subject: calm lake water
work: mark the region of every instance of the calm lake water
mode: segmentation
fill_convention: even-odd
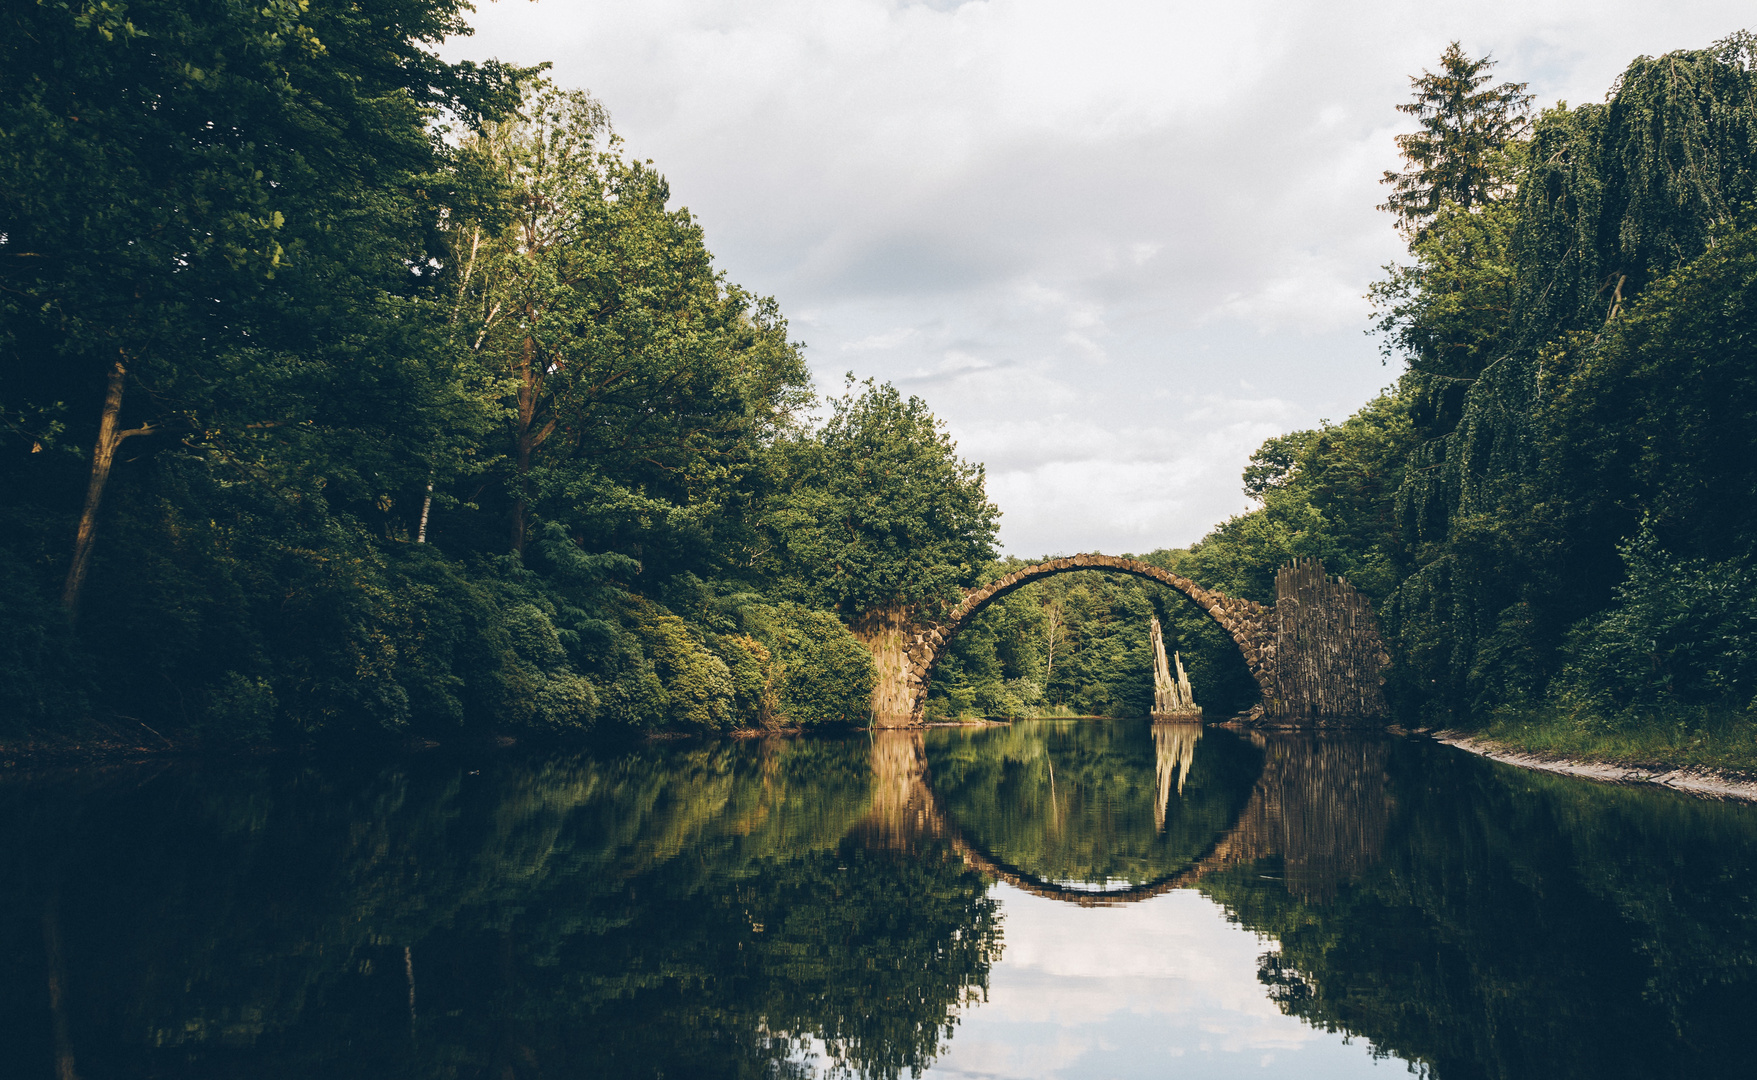
[[[1757,808],[1515,771],[1427,742],[1386,737],[1296,737],[1119,721],[1039,721],[1003,727],[787,740],[680,742],[581,753],[383,760],[176,763],[1,777],[0,1074],[30,1077],[472,1078],[929,1076],[942,1077],[1718,1077],[1752,1075],[1757,989]]]

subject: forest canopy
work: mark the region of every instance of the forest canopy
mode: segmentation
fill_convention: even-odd
[[[716,268],[702,229],[652,164],[628,154],[600,101],[548,81],[540,67],[442,62],[433,51],[447,37],[469,33],[463,0],[372,0],[256,7],[163,0],[91,7],[48,1],[7,7],[0,44],[0,724],[11,737],[59,733],[94,719],[134,740],[169,731],[210,743],[343,736],[804,725],[865,720],[874,675],[870,655],[845,627],[872,604],[945,602],[992,561],[996,521],[979,466],[964,461],[923,402],[870,383],[821,405],[778,303],[740,288]]]
[[[441,61],[436,46],[469,30],[464,0],[240,5],[158,0],[88,6],[45,0],[6,9],[0,51],[0,737],[66,736],[94,723],[130,739],[181,737],[201,742],[865,723],[877,671],[852,627],[877,610],[943,611],[971,586],[1007,573],[982,464],[966,460],[925,402],[869,380],[821,397],[778,303],[730,282],[657,165],[629,152],[604,104],[531,66]],[[1140,556],[1229,595],[1270,603],[1277,568],[1314,556],[1375,599],[1388,635],[1393,706],[1406,717],[1453,723],[1529,706],[1560,710],[1585,730],[1746,716],[1757,702],[1757,402],[1752,335],[1757,251],[1757,39],[1739,32],[1707,48],[1635,59],[1600,103],[1532,110],[1533,96],[1455,42],[1397,108],[1415,120],[1384,206],[1409,249],[1369,290],[1392,385],[1346,420],[1269,439],[1243,470],[1253,507],[1190,547]],[[930,714],[1140,713],[1152,693],[1146,622],[1159,617],[1212,716],[1249,707],[1256,690],[1226,636],[1182,599],[1143,583],[1083,575],[1036,584],[990,606],[945,652],[930,691]]]
[[[1412,80],[1422,131],[1402,140],[1408,168],[1385,177],[1410,255],[1371,287],[1385,356],[1403,369],[1391,387],[1347,420],[1265,442],[1244,477],[1257,509],[1223,524],[1189,552],[1182,571],[1213,587],[1267,601],[1273,568],[1291,556],[1316,556],[1377,599],[1391,642],[1395,706],[1407,716],[1446,723],[1479,721],[1503,709],[1555,708],[1586,729],[1612,730],[1654,722],[1698,724],[1713,716],[1747,716],[1757,701],[1757,587],[1749,571],[1757,546],[1757,397],[1751,327],[1757,324],[1757,38],[1739,32],[1708,48],[1635,59],[1601,102],[1526,115],[1523,83],[1490,85],[1492,62],[1451,47],[1439,67]]]

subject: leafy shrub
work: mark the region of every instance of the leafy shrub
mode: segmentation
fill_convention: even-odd
[[[865,723],[870,717],[871,697],[878,675],[870,652],[834,615],[793,604],[747,607],[744,615],[755,637],[762,641],[772,656],[767,683],[773,721],[806,727],[832,723]]]
[[[735,719],[734,685],[728,665],[711,651],[682,618],[649,609],[641,625],[642,636],[653,659],[654,671],[664,689],[665,720],[672,725],[712,729],[730,729]]]
[[[757,726],[768,722],[770,707],[768,695],[768,676],[773,657],[768,649],[749,635],[720,635],[712,639],[715,650],[727,665],[733,688],[735,712],[740,726]]]
[[[1687,706],[1713,705],[1750,708],[1757,693],[1757,577],[1741,559],[1718,563],[1672,556],[1645,527],[1634,539],[1619,547],[1627,570],[1611,607],[1574,627],[1567,646],[1568,661],[1553,690],[1561,700],[1582,707],[1582,716],[1618,717],[1670,703]]]
[[[527,602],[509,606],[501,616],[515,655],[509,659],[505,719],[517,725],[534,729],[556,731],[588,727],[595,718],[598,707],[597,693],[587,680],[572,670],[558,633],[545,612],[535,604]]]
[[[272,687],[265,679],[229,671],[216,682],[209,692],[208,701],[200,731],[205,738],[218,743],[244,744],[259,743],[269,738],[278,712],[278,704]]]

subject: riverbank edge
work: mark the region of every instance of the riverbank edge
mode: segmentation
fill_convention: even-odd
[[[1757,802],[1757,778],[1721,773],[1703,769],[1629,766],[1600,761],[1548,756],[1522,751],[1488,739],[1451,729],[1424,732],[1439,742],[1492,760],[1522,768],[1584,778],[1608,783],[1651,784],[1703,797]]]
[[[167,737],[142,724],[154,739],[128,737],[132,734],[110,725],[85,737],[0,739],[0,769],[22,769],[125,765],[179,758],[257,758],[312,750],[311,746],[285,745],[271,742],[248,746],[214,746],[193,738]],[[768,728],[742,728],[719,731],[663,731],[640,733],[620,733],[607,739],[584,732],[574,738],[580,743],[650,744],[710,738],[741,740],[801,737],[815,732],[799,725]],[[503,733],[448,743],[413,736],[376,744],[377,749],[408,753],[449,750],[506,749],[534,741]],[[1008,726],[1011,721],[988,718],[934,722],[907,729],[885,729],[854,726],[832,729],[846,734],[885,730],[921,730],[939,728]]]

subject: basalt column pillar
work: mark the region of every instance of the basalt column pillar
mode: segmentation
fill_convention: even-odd
[[[867,613],[852,630],[872,653],[878,676],[872,697],[872,726],[877,727],[906,727],[918,722],[915,713],[917,693],[916,679],[909,653],[911,633],[914,629],[905,611],[886,610]]]

